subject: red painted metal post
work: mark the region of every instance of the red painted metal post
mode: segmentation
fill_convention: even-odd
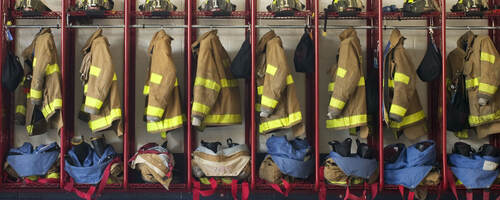
[[[244,102],[245,120],[245,144],[250,145],[250,138],[252,133],[250,132],[251,126],[251,117],[250,113],[252,112],[250,106],[251,103],[249,98],[244,98]],[[245,0],[245,25],[249,25],[251,24],[250,13],[251,11],[250,0]],[[247,97],[252,94],[251,93],[251,85],[249,80],[245,78],[245,96]],[[251,39],[249,38],[248,37],[249,30],[247,27],[245,30],[245,39]]]
[[[186,37],[187,45],[185,51],[187,58],[187,70],[186,81],[185,86],[186,84],[186,88],[187,104],[186,102],[187,110],[187,126],[186,124],[187,132],[187,142],[185,143],[187,147],[186,149],[187,158],[186,156],[187,162],[187,188],[189,192],[191,190],[192,182],[191,160],[192,144],[192,138],[191,115],[191,106],[192,94],[191,90],[192,90],[191,86],[192,80],[191,81],[192,69],[192,43],[193,43],[192,39],[193,33],[192,29],[193,11],[193,0],[187,0],[187,4],[186,8],[187,12],[187,32]]]
[[[446,121],[447,117],[446,112],[447,105],[446,104],[446,93],[447,89],[446,84],[446,0],[441,0],[441,49],[442,61],[441,84],[441,94],[442,100],[441,98],[442,110],[442,119],[441,140],[442,156],[443,176],[442,180],[448,180],[447,179],[447,167],[446,144]],[[447,182],[443,181],[443,188],[447,188]]]
[[[255,77],[256,73],[256,44],[257,40],[256,35],[257,35],[256,28],[257,19],[256,21],[257,11],[257,0],[252,0],[251,5],[251,51],[252,51],[251,56],[251,62],[252,66],[251,71],[251,106],[250,104],[251,110],[251,132],[250,130],[251,138],[251,189],[255,191],[256,181],[256,146],[257,148],[256,141],[256,130],[255,111],[255,107],[256,97],[255,99],[256,83]]]
[[[69,69],[68,58],[68,48],[67,39],[68,35],[67,22],[68,1],[61,1],[61,63],[62,85],[63,101],[62,116],[64,125],[61,130],[60,135],[60,147],[61,145],[60,154],[60,187],[63,188],[64,186],[65,177],[64,164],[65,166],[64,157],[67,148],[66,144],[66,140],[68,131],[68,126],[72,127],[66,119],[74,116],[68,116],[68,109],[74,109],[67,106],[72,104],[68,104],[68,100],[73,100],[67,98],[69,97],[68,93],[70,89],[66,86],[73,84],[68,84],[68,75],[71,75],[71,70]]]
[[[382,191],[384,184],[384,167],[383,163],[384,159],[383,150],[384,145],[383,140],[383,116],[382,118],[383,110],[383,87],[382,89],[383,83],[383,70],[384,66],[383,53],[383,31],[382,29],[383,23],[382,0],[377,0],[377,11],[378,11],[377,15],[378,25],[377,29],[378,33],[378,77],[379,75],[378,84],[379,103],[378,122],[378,130],[379,138],[378,136],[379,164],[379,190]]]
[[[315,63],[315,74],[314,81],[315,79],[314,90],[314,94],[315,92],[314,98],[315,102],[314,103],[314,112],[315,110],[314,118],[314,122],[315,130],[314,128],[315,137],[314,135],[315,143],[315,190],[317,191],[319,187],[319,170],[320,164],[319,159],[320,161],[319,152],[319,0],[314,0],[314,26],[315,32],[314,30]]]
[[[6,122],[4,118],[5,114],[5,109],[4,100],[5,96],[3,95],[4,91],[3,92],[3,87],[0,82],[0,137],[0,143],[1,145],[0,150],[0,154],[1,158],[5,157],[6,152],[5,143],[6,138],[5,135],[7,134],[5,130],[6,124]],[[1,1],[3,2],[0,2],[0,22],[2,26],[0,27],[2,27],[0,31],[0,65],[1,67],[3,65],[4,51],[3,51],[5,47],[4,44],[4,28],[3,30],[4,24],[4,13],[5,1]],[[0,180],[3,180],[3,167],[0,170],[0,175],[1,179]],[[0,162],[3,166],[4,160],[2,159]],[[0,67],[0,75],[2,72],[2,68]]]
[[[135,64],[133,61],[132,56],[134,56],[135,51],[132,47],[131,31],[132,9],[133,4],[132,1],[125,1],[124,32],[124,99],[124,124],[123,147],[123,157],[124,163],[127,163],[129,155],[129,151],[130,147],[129,141],[135,130],[135,101]],[[124,167],[124,175],[123,186],[126,191],[128,188],[128,167]]]

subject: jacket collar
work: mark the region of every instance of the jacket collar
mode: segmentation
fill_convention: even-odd
[[[37,36],[42,35],[46,33],[51,33],[51,32],[50,28],[43,28],[37,35]]]
[[[355,30],[351,27],[345,30],[339,35],[339,39],[342,41],[350,37],[357,37],[357,34]]]
[[[404,38],[398,29],[394,29],[391,34],[390,38],[389,42],[390,40],[390,49],[393,49],[395,47],[406,38]]]
[[[471,44],[475,35],[474,34],[472,31],[468,31],[460,37],[457,41],[457,49],[458,49],[464,52],[466,51],[468,47],[470,47]],[[466,44],[466,46],[463,45]],[[465,46],[465,50],[464,48]]]
[[[272,31],[270,31],[263,35],[259,41],[258,45],[257,46],[257,52],[259,52],[260,53],[265,51],[265,48],[268,41],[277,36],[274,31],[270,30]]]
[[[102,36],[102,31],[104,31],[100,28],[95,32],[94,32],[92,36],[88,39],[86,43],[82,49],[82,53],[84,54],[89,51],[90,51],[91,46],[93,41],[99,37]]]
[[[205,33],[199,37],[199,39],[192,44],[192,50],[194,50],[198,48],[199,48],[199,46],[202,40],[205,40],[203,39],[210,37],[208,36],[212,36],[216,37],[217,35],[217,30],[212,30],[210,31]]]
[[[173,40],[173,39],[170,35],[166,34],[167,33],[163,30],[159,30],[161,31],[156,32],[154,36],[153,37],[152,41],[150,43],[148,50],[149,53],[151,53],[153,49],[155,44],[156,44],[156,41],[162,40],[164,39],[168,41],[169,42]]]

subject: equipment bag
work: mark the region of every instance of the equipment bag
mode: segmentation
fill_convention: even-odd
[[[12,51],[8,50],[5,56],[2,71],[2,86],[12,92],[14,92],[19,85],[22,81],[24,76],[24,71],[19,59]]]

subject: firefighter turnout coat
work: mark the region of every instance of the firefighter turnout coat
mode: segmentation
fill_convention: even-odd
[[[281,39],[272,31],[268,31],[260,40],[257,47],[257,77],[256,77],[258,100],[260,100],[260,104],[256,105],[256,110],[267,115],[260,118],[259,132],[263,134],[268,133],[275,130],[287,128],[292,128],[293,132],[296,137],[305,135],[305,128],[302,120],[302,116],[299,102],[296,95],[296,88],[286,58]]]
[[[16,115],[20,118],[24,113],[26,117],[25,122],[27,131],[29,136],[45,133],[48,128],[56,128],[59,130],[63,125],[61,110],[62,106],[61,77],[60,68],[58,64],[58,57],[52,33],[50,29],[42,29],[35,37],[32,43],[23,51],[22,55],[25,60],[25,76],[21,85],[17,90],[16,97]],[[22,124],[22,119],[19,123]]]
[[[390,46],[386,53],[384,63],[384,90],[384,117],[389,126],[398,132],[397,137],[401,130],[408,139],[416,139],[416,138],[426,134],[426,125],[425,114],[422,108],[416,89],[416,85],[417,77],[415,68],[403,46],[405,38],[401,34],[399,30],[395,29],[391,32],[390,41]]]
[[[326,121],[327,128],[337,129],[335,130],[359,127],[365,127],[365,130],[361,136],[365,138],[368,132],[366,128],[367,122],[367,117],[366,96],[364,70],[362,64],[362,55],[360,42],[355,29],[349,28],[341,33],[339,37],[341,41],[339,51],[338,64],[330,69],[332,81],[329,85],[328,89],[331,94],[328,110],[332,118]]]
[[[112,127],[116,132],[119,137],[123,134],[123,130],[121,118],[122,117],[121,106],[117,78],[109,49],[109,43],[106,37],[102,36],[102,29],[98,29],[88,40],[82,50],[83,58],[82,64],[80,69],[81,77],[80,77],[84,85],[84,102],[82,106],[82,111],[90,115],[88,123],[91,130],[94,133],[105,130]]]
[[[145,113],[147,122],[147,131],[151,133],[162,133],[182,127],[183,122],[178,84],[176,73],[176,68],[172,58],[171,42],[173,39],[162,30],[156,33],[149,45],[148,52],[151,57],[148,77],[143,92],[146,97],[146,109]]]
[[[468,94],[470,112],[469,119],[469,123],[471,127],[476,127],[479,139],[491,134],[500,133],[500,92],[497,91],[500,84],[500,59],[499,54],[489,36],[478,36],[469,31],[464,35],[459,43],[460,47],[465,47],[464,68],[463,72],[466,77],[466,86]],[[486,100],[485,104],[480,105],[480,99]]]
[[[216,126],[238,124],[242,123],[239,87],[238,86],[238,80],[233,78],[230,69],[230,58],[221,43],[217,35],[217,30],[212,30],[202,35],[197,41],[193,43],[192,48],[195,59],[197,56],[197,67],[194,85],[192,108],[192,116],[201,122],[202,126]]]

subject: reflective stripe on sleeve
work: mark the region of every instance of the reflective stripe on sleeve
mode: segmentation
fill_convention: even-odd
[[[263,105],[274,109],[278,103],[278,101],[266,96],[262,95],[261,100],[261,104]]]
[[[207,114],[209,113],[210,109],[210,107],[201,103],[197,102],[193,102],[192,110],[196,112],[198,112],[206,115]]]
[[[237,87],[238,85],[238,80],[234,79],[222,79],[220,81],[221,83],[221,87],[224,88],[233,87]]]
[[[51,75],[49,74],[55,73],[60,71],[59,68],[58,64],[56,62],[55,64],[47,65],[47,67],[45,73],[47,75]]]
[[[62,106],[62,99],[56,98],[58,99],[55,99],[51,102],[43,107],[42,109],[42,113],[44,116],[46,118],[56,110],[61,108]]]
[[[31,88],[30,91],[30,98],[38,99],[42,98],[42,91],[41,91]]]
[[[395,114],[402,117],[405,116],[407,109],[401,106],[394,104],[392,104],[390,108],[390,113]]]
[[[100,109],[103,103],[102,101],[96,98],[90,97],[91,96],[86,96],[85,102],[85,106],[86,106],[90,107],[95,108],[98,110]]]
[[[146,95],[150,94],[149,93],[149,89],[150,89],[148,85],[145,85],[143,90],[143,94]]]
[[[147,131],[150,132],[155,132],[167,129],[170,129],[178,127],[182,125],[183,124],[183,120],[182,115],[179,115],[171,118],[167,118],[163,120],[155,122],[147,122]]]
[[[89,123],[88,123],[90,128],[93,132],[100,129],[110,126],[111,126],[113,121],[117,119],[121,118],[121,109],[117,108],[118,109],[112,109],[109,115],[104,117],[99,118],[95,120],[89,121]]]
[[[303,119],[302,118],[301,112],[296,112],[291,114],[287,117],[281,118],[269,121],[263,122],[259,125],[259,130],[261,133],[278,128],[287,127],[292,126],[290,125],[294,124],[299,121]]]
[[[330,101],[330,104],[328,104],[332,107],[342,110],[344,108],[345,104],[345,102],[338,99],[332,97]]]
[[[160,83],[161,85],[162,77],[163,79],[162,75],[155,73],[151,73],[150,80],[151,83],[154,83],[159,85]]]
[[[484,52],[481,52],[480,56],[480,60],[483,61],[488,62],[492,64],[496,63],[495,62],[495,55]]]
[[[157,107],[149,105],[146,108],[146,115],[148,116],[152,116],[161,118],[163,116],[164,110],[164,109]]]
[[[367,115],[365,114],[361,114],[363,115],[358,115],[350,116],[339,118],[328,120],[326,122],[326,127],[329,128],[338,128],[347,127],[360,124],[367,123]]]
[[[288,74],[290,75],[287,75],[286,79],[287,85],[293,84],[294,82],[292,75]]]
[[[466,80],[466,88],[469,88],[467,89],[474,87],[479,86],[479,79],[477,78],[473,78],[475,79],[470,79]]]
[[[266,73],[270,74],[270,75],[274,76],[277,71],[277,67],[274,66],[270,64],[267,64],[266,69]]]
[[[217,91],[218,92],[220,91],[221,87],[218,83],[212,80],[206,79],[200,77],[196,77],[194,86],[200,86]]]
[[[21,113],[19,114],[25,115],[26,113],[26,107],[23,105],[17,105],[16,108],[16,113]]]
[[[394,76],[394,82],[400,82],[406,84],[408,84],[410,80],[410,77],[402,73],[396,72]]]
[[[343,68],[339,67],[337,70],[336,75],[339,77],[344,78],[347,72],[347,70]]]
[[[479,88],[478,88],[480,92],[488,93],[489,94],[493,94],[497,91],[497,87],[489,84],[483,83],[479,83]]]
[[[417,122],[425,118],[425,114],[423,110],[420,111],[412,114],[411,114],[402,118],[404,119],[400,122],[396,122],[392,121],[390,123],[390,127],[393,128],[400,128],[407,125]]]

